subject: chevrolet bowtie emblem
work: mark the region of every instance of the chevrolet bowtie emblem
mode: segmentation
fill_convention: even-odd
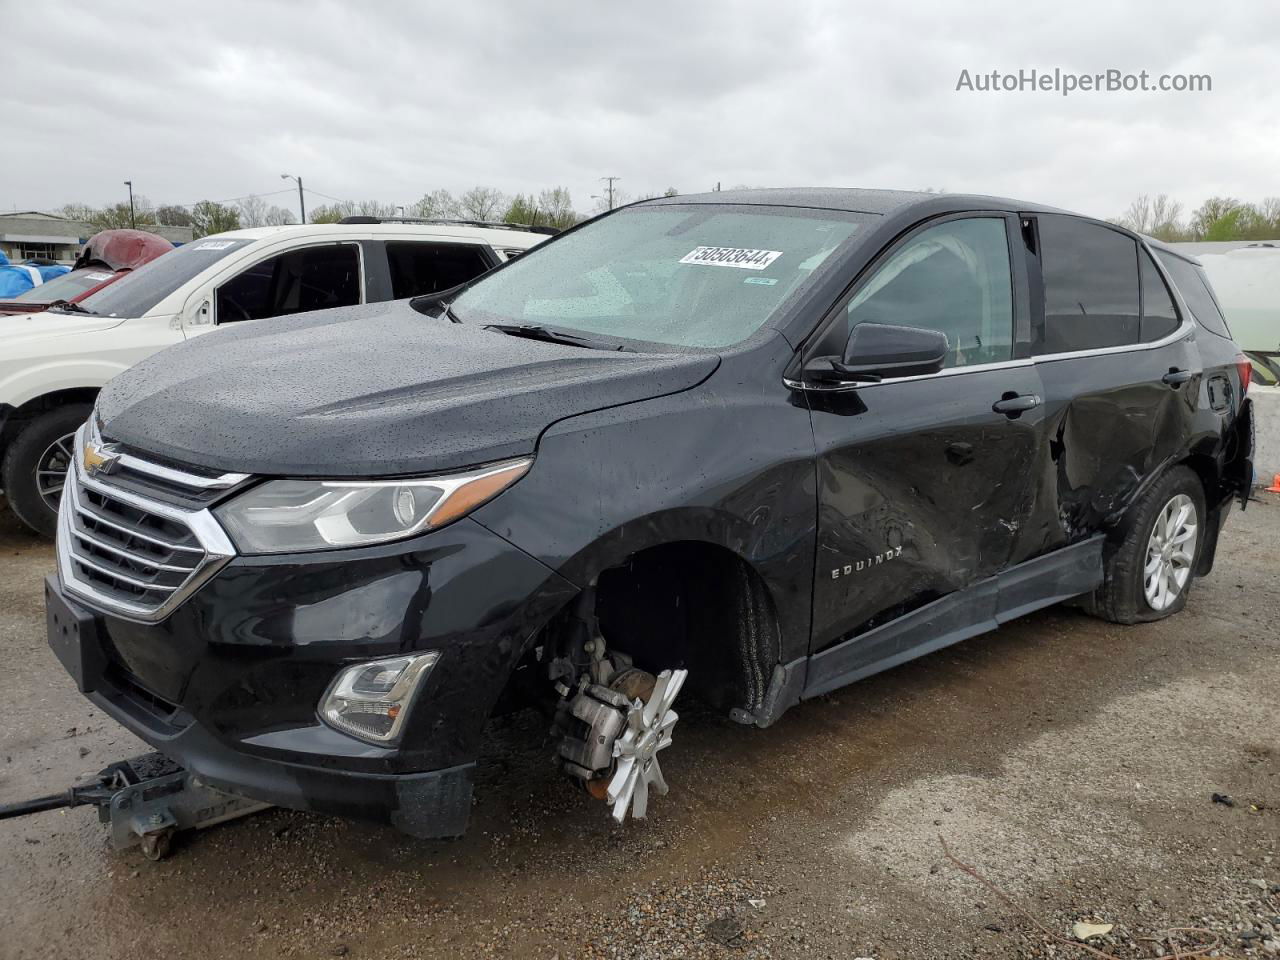
[[[118,455],[94,441],[87,441],[82,452],[82,465],[85,473],[91,476],[110,473],[118,462]]]

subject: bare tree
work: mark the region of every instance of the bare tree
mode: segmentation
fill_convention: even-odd
[[[1280,238],[1280,197],[1272,196],[1263,199],[1257,206],[1258,211],[1262,224],[1268,235],[1265,239],[1275,239]]]
[[[457,199],[447,190],[437,189],[426,194],[418,201],[405,211],[408,215],[430,219],[446,219],[458,217],[460,213]]]
[[[463,193],[458,199],[458,209],[463,218],[484,221],[496,220],[506,209],[508,201],[504,194],[495,188],[480,186],[476,186]]]
[[[264,225],[273,226],[296,224],[296,218],[292,211],[284,207],[273,205],[267,211],[264,218]]]
[[[190,226],[192,222],[191,216],[186,208],[174,205],[160,205],[155,212],[157,222],[162,225],[171,226]]]
[[[71,203],[63,206],[59,211],[60,215],[69,219],[85,222],[91,222],[99,213],[99,209],[83,203]]]
[[[237,203],[237,208],[239,212],[241,225],[246,228],[254,228],[263,226],[267,224],[266,217],[269,206],[267,202],[254,194],[244,198]]]
[[[568,189],[563,187],[556,187],[542,190],[538,195],[537,204],[536,224],[550,226],[560,229],[565,229],[578,221]]]
[[[356,203],[356,212],[360,215],[376,217],[390,217],[397,214],[397,205],[373,200],[364,200]]]
[[[1149,233],[1152,223],[1152,203],[1148,194],[1142,194],[1133,200],[1119,221],[1120,225],[1139,233]]]
[[[338,201],[326,206],[322,205],[309,211],[308,218],[311,223],[335,223],[347,216],[353,215],[356,211],[356,205],[350,201]]]

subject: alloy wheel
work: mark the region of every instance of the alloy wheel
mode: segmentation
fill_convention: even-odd
[[[1158,514],[1148,542],[1143,577],[1144,594],[1151,609],[1158,612],[1169,609],[1183,593],[1191,577],[1198,539],[1198,517],[1194,502],[1186,494],[1176,494]]]
[[[58,510],[68,470],[73,460],[74,433],[69,433],[54,441],[41,455],[36,464],[35,477],[38,493],[49,510],[56,513]]]

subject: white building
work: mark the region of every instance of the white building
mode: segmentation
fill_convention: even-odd
[[[32,211],[0,213],[0,249],[11,262],[18,263],[33,258],[46,259],[69,265],[73,263],[85,241],[99,230],[91,224],[51,214]],[[178,244],[192,241],[192,229],[187,227],[153,226],[149,225],[144,228]]]

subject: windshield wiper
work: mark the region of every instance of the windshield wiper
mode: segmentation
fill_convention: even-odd
[[[494,330],[508,335],[593,349],[614,349],[591,339],[551,330],[543,326],[535,324],[506,324],[496,323],[484,325],[484,329]]]
[[[59,300],[50,304],[46,309],[52,310],[55,309],[61,312],[76,313],[87,315],[97,315],[96,312],[83,307],[80,304],[64,300]]]

